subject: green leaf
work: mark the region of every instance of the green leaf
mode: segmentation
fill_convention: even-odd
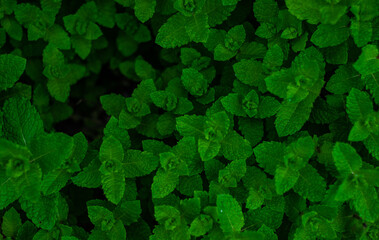
[[[245,139],[249,141],[252,147],[253,146],[254,146],[260,142],[263,137],[264,133],[263,132],[263,122],[260,120],[256,119],[244,118],[240,118],[238,122],[238,128],[241,132]]]
[[[43,73],[48,79],[47,87],[51,95],[57,100],[61,102],[65,102],[69,96],[70,90],[70,86],[74,84],[84,76],[86,70],[83,65],[73,64],[64,64],[62,60],[62,63],[54,65],[54,64],[45,63],[46,66]],[[44,62],[46,62],[45,59],[44,57]]]
[[[246,200],[246,208],[254,210],[255,209],[259,208],[263,205],[264,201],[264,195],[255,189],[254,188],[250,188],[248,197]]]
[[[364,140],[364,144],[367,149],[372,156],[379,160],[379,140],[379,134],[375,133],[377,134],[371,134]]]
[[[237,187],[237,184],[245,174],[246,172],[246,160],[244,159],[237,159],[239,160],[235,160],[229,164],[223,169],[219,171],[219,174],[218,179],[219,183],[226,187]]]
[[[46,196],[55,193],[59,192],[66,184],[69,179],[70,179],[71,175],[66,169],[56,169],[52,171],[45,175],[42,181],[41,190]]]
[[[234,51],[227,48],[223,45],[221,44],[219,44],[215,47],[214,52],[214,60],[217,61],[225,61],[229,60],[234,57],[237,53],[237,52],[235,49]]]
[[[280,108],[280,104],[278,100],[276,100],[276,98],[269,96],[263,96],[265,97],[261,97],[261,99],[257,111],[258,109],[257,115],[254,117],[261,118],[267,118],[272,116],[275,115]]]
[[[113,136],[114,137],[118,140],[119,140],[122,145],[124,149],[124,151],[130,148],[131,144],[131,142],[129,134],[126,130],[119,127],[119,122],[115,117],[111,117],[108,122],[104,130],[104,133],[105,137]]]
[[[188,196],[194,196],[194,193],[197,191],[202,191],[203,189],[203,182],[200,175],[198,174],[191,176],[181,176],[179,180],[179,186],[178,184],[177,190],[182,194]]]
[[[201,137],[198,141],[198,150],[202,161],[208,161],[217,156],[221,148],[221,143],[218,141],[213,140],[209,140],[202,138]]]
[[[97,152],[93,153],[93,152],[90,154],[95,155],[93,159],[88,166],[83,169],[79,174],[75,176],[71,179],[75,185],[79,186],[80,187],[92,188],[96,188],[100,187],[101,183],[101,178],[98,177],[102,174],[99,170],[101,163],[98,158],[98,154]]]
[[[104,207],[100,206],[88,206],[88,216],[92,223],[97,227],[104,231],[108,231],[111,230],[115,222],[114,218],[113,213]]]
[[[156,74],[155,71],[155,70],[150,63],[139,57],[140,58],[137,58],[134,65],[135,71],[138,77],[142,79],[142,80],[155,79]],[[145,92],[144,94],[146,94]]]
[[[259,100],[259,96],[255,90],[252,90],[246,94],[242,102],[242,106],[244,110],[250,118],[256,116],[256,115],[258,112]]]
[[[30,170],[26,172],[24,172],[24,173],[21,177],[17,179],[16,187],[16,191],[19,191],[24,199],[34,201],[39,198],[41,189],[41,183],[42,173],[41,168],[37,165],[39,164],[32,164]]]
[[[119,220],[114,224],[112,228],[108,234],[109,238],[112,240],[119,240],[117,239],[124,240],[124,239],[126,240],[127,233],[126,232],[125,226],[123,225],[122,221]]]
[[[10,237],[15,237],[17,234],[20,227],[21,229],[22,222],[21,224],[21,219],[19,213],[12,207],[8,211],[7,210],[3,216],[3,221],[1,226],[2,230],[2,233],[7,237],[12,238]]]
[[[379,200],[377,196],[378,196],[376,189],[373,187],[367,187],[359,186],[356,191],[356,193],[353,200],[353,204],[355,208],[359,214],[360,217],[366,221],[374,223],[379,217]]]
[[[140,117],[137,117],[132,114],[128,112],[123,109],[124,110],[121,110],[119,117],[119,127],[121,128],[128,129],[126,130],[136,128],[141,122],[141,121]]]
[[[228,194],[221,194],[217,196],[217,213],[219,220],[220,226],[224,233],[239,232],[242,228],[244,225],[244,218],[241,207],[237,201],[237,200],[233,198],[234,197]]]
[[[159,206],[155,206],[154,209],[154,215],[159,224],[163,225],[166,231],[167,230],[173,230],[179,226],[181,224],[180,213],[175,207],[167,205],[163,205]]]
[[[197,237],[203,236],[204,235],[213,228],[213,221],[211,217],[207,215],[201,214],[201,215],[195,218],[192,222],[189,230],[191,235]]]
[[[320,10],[324,5],[325,7],[325,1],[321,0],[286,0],[285,2],[288,9],[290,13],[298,18],[298,19],[303,20],[307,20],[307,22],[311,24],[315,24],[319,23],[321,19],[321,15]]]
[[[36,136],[42,133],[43,128],[43,124],[41,119],[35,108],[33,107],[27,99],[17,97],[8,99],[4,104],[3,108],[4,114],[3,126],[4,136],[8,139],[14,142],[25,146],[30,147],[32,139]]]
[[[309,72],[314,66],[316,62],[310,58],[311,54],[314,57],[319,57],[319,52],[313,48],[308,48],[308,53],[304,54],[305,52],[301,53],[295,60],[292,68],[300,73],[304,77],[311,80],[311,76],[314,80],[308,83],[310,85],[304,87],[309,94],[302,100],[298,101],[294,101],[290,98],[284,101],[277,114],[277,117],[275,121],[275,126],[279,136],[285,136],[293,134],[301,129],[305,123],[309,118],[314,102],[319,95],[324,84],[324,81],[320,77],[318,73],[315,77],[313,71]],[[318,68],[323,70],[323,63],[317,62]],[[268,86],[270,85],[267,81],[267,77],[266,82]],[[307,68],[310,67],[311,69]]]
[[[284,144],[279,142],[263,142],[256,147],[254,148],[254,152],[256,159],[256,160],[259,164],[260,167],[264,168],[266,172],[272,175],[275,175],[276,167],[279,164],[284,162],[285,148]]]
[[[341,65],[336,71],[327,83],[326,88],[329,92],[336,94],[343,94],[348,92],[353,88],[361,89],[361,88],[363,84],[360,76],[351,65]]]
[[[71,39],[71,43],[73,48],[80,58],[84,60],[85,59],[88,57],[91,51],[92,45],[91,40],[86,39],[80,36],[72,36]]]
[[[70,49],[71,47],[71,43],[70,38],[65,30],[59,25],[55,24],[47,30],[45,37],[44,37],[46,41],[48,41],[50,45],[59,49],[66,50]]]
[[[28,29],[28,40],[32,41],[37,40],[41,38],[45,35],[47,27],[52,25],[54,21],[54,18],[48,17],[46,12],[44,12],[38,7],[34,5],[27,3],[18,4],[14,10],[15,16],[18,22]]]
[[[333,46],[336,46],[342,43],[347,40],[350,35],[350,31],[347,25],[348,23],[348,17],[345,16],[340,19],[338,23],[334,25],[328,24],[322,24],[318,25],[317,29],[313,34],[311,38],[311,42],[312,42],[319,47],[322,48]]]
[[[204,116],[190,115],[185,115],[176,118],[176,128],[181,135],[185,137],[186,136],[190,136],[199,137],[204,136],[204,130],[205,118]]]
[[[377,46],[373,45],[366,45],[366,46],[362,48],[362,52],[358,59],[353,65],[356,70],[363,76],[361,77],[366,77],[367,75],[374,74],[379,71],[379,60],[377,57],[379,54],[379,50]]]
[[[244,29],[243,25],[237,25],[233,27],[227,32],[227,33],[225,37],[225,47],[230,50],[235,51],[239,49],[245,41],[246,35],[245,29]]]
[[[99,158],[101,162],[104,162],[112,160],[114,161],[121,162],[124,160],[124,153],[122,145],[115,137],[111,136],[110,137],[106,137],[101,145]]]
[[[181,78],[183,85],[188,92],[192,95],[196,96],[200,96],[204,95],[207,91],[208,87],[208,82],[204,77],[202,73],[193,68],[185,68],[183,70]]]
[[[187,33],[191,41],[196,42],[203,42],[203,43],[207,41],[209,34],[208,16],[204,14],[196,14],[189,18],[187,25],[185,27]]]
[[[235,74],[235,75],[241,82],[250,86],[259,86],[260,82],[263,81],[264,77],[263,72],[262,65],[260,62],[253,60],[246,60],[244,59],[234,64],[233,67]]]
[[[253,152],[251,147],[250,142],[245,139],[236,132],[234,131],[230,131],[225,137],[221,144],[221,150],[225,158],[229,160],[237,160],[244,159],[244,160],[250,157],[251,156]]]
[[[367,126],[362,123],[361,121],[358,121],[354,123],[353,127],[350,131],[348,138],[349,141],[362,141],[366,139],[370,134],[370,132]]]
[[[335,25],[339,20],[342,16],[344,16],[347,10],[347,6],[341,5],[330,4],[325,6],[320,9],[321,17],[321,23],[324,24],[328,24]]]
[[[0,57],[0,91],[3,90],[10,88],[17,82],[23,73],[25,69],[26,65],[26,59],[15,55],[9,54],[1,54]]]
[[[275,25],[271,23],[268,23],[264,22],[259,26],[255,32],[255,33],[258,37],[266,39],[270,39],[274,37],[278,30],[277,30]]]
[[[358,47],[362,47],[366,45],[367,43],[371,41],[373,29],[372,31],[372,23],[370,22],[359,21],[354,19],[352,19],[350,29],[351,27],[351,33],[354,40],[354,41]]]
[[[221,99],[221,102],[224,108],[229,112],[234,115],[244,117],[242,116],[246,116],[246,112],[244,110],[242,106],[242,97],[240,94],[236,93],[229,93],[229,94]]]
[[[156,4],[156,0],[135,0],[134,10],[135,12],[135,16],[143,23],[149,20],[153,15],[155,11]]]
[[[107,199],[111,202],[115,204],[118,204],[121,200],[124,194],[125,190],[125,177],[123,173],[121,172],[108,172],[110,173],[103,174],[101,177],[101,182],[104,193]]]
[[[122,201],[115,209],[113,213],[115,218],[118,219],[122,220],[123,224],[127,226],[131,225],[133,223],[137,222],[142,212],[141,205],[139,200],[134,200],[132,201]]]
[[[95,1],[98,11],[97,23],[105,27],[109,28],[113,28],[115,25],[116,6],[115,1]]]
[[[118,117],[122,109],[124,108],[125,104],[125,99],[122,95],[114,94],[110,94],[108,95],[104,95],[100,97],[100,101],[104,110],[106,111],[107,115]]]
[[[16,240],[31,240],[31,237],[36,235],[35,234],[37,233],[37,229],[34,225],[34,224],[29,221],[27,221],[19,228]]]
[[[125,175],[125,177],[130,178],[138,177],[148,175],[158,167],[159,161],[158,157],[153,154],[153,153],[145,151],[133,150],[131,149],[126,152],[124,160],[122,162],[123,168]]]
[[[179,177],[177,173],[172,171],[166,171],[162,168],[159,168],[155,175],[153,179],[153,182],[151,186],[152,196],[154,198],[162,198],[166,196],[172,192],[176,187],[179,182]]]
[[[33,223],[39,228],[47,230],[51,230],[55,225],[58,218],[58,194],[47,196],[41,196],[37,199],[29,200],[21,198],[20,200],[21,208],[25,211],[28,218],[32,220]]]
[[[276,44],[272,46],[271,46],[266,53],[266,54],[263,60],[263,65],[268,68],[271,69],[275,69],[283,64],[284,56],[283,52],[280,46]]]
[[[168,91],[155,91],[157,92],[153,92],[150,96],[152,100],[152,101],[156,106],[161,108],[167,111],[171,111],[175,109],[176,107],[177,101],[177,97],[172,93]]]
[[[366,87],[370,90],[370,92],[374,99],[376,104],[379,104],[379,70],[378,72],[371,74],[365,77],[364,79],[366,83]]]
[[[348,144],[339,142],[337,142],[334,147],[332,153],[334,161],[338,171],[339,172],[341,176],[347,176],[350,174],[356,174],[353,172],[355,172],[361,168],[362,164],[362,160],[361,158],[354,148]]]
[[[16,41],[21,41],[23,36],[23,31],[22,27],[14,17],[7,17],[7,16],[2,19],[1,20],[1,24],[7,34],[13,39],[18,40]]]
[[[299,171],[299,176],[298,180],[294,186],[294,191],[306,199],[311,200],[309,201],[315,202],[323,200],[326,190],[326,183],[323,177],[320,176],[315,168],[314,169],[311,165],[307,164],[306,166]]]
[[[187,66],[190,66],[195,60],[200,58],[201,56],[200,52],[193,48],[189,48],[183,47],[179,50],[181,51],[180,58],[182,63]]]
[[[363,119],[373,112],[373,105],[369,95],[365,92],[353,88],[349,93],[349,94],[346,101],[347,112],[350,119],[352,123],[354,123],[359,120]]]
[[[259,233],[263,233],[264,234],[264,238],[262,239],[267,240],[278,240],[278,236],[275,234],[274,230],[269,227],[267,227],[267,226],[263,224],[258,230],[257,232]]]
[[[165,113],[160,116],[157,123],[157,129],[160,134],[164,136],[165,135],[169,135],[173,133],[175,129],[176,121],[175,117],[173,114],[169,113]]]
[[[205,4],[204,4],[202,13],[208,15],[208,19],[210,27],[214,27],[222,23],[230,16],[232,11],[235,9],[236,5],[226,6],[223,5],[222,0],[216,0],[214,1],[205,1]]]
[[[0,209],[2,209],[6,207],[10,204],[15,201],[21,196],[21,192],[18,192],[16,183],[9,177],[5,174],[5,171],[1,171],[3,172],[0,172],[0,184],[4,187],[0,188]]]
[[[59,168],[64,164],[65,160],[69,158],[73,152],[74,146],[74,142],[73,138],[69,136],[62,133],[53,133],[49,134],[41,135],[34,139],[31,145],[31,150],[33,154],[34,159],[38,162],[41,167],[43,173],[46,174],[46,173]]]
[[[271,92],[273,94],[281,98],[286,98],[287,96],[287,89],[288,85],[292,82],[295,77],[294,73],[293,73],[292,69],[280,69],[282,70],[273,73],[269,76],[264,79],[265,82],[267,86],[267,90]]]
[[[48,12],[49,14],[49,15],[53,16],[57,15],[61,7],[62,0],[41,0],[41,7],[44,12]]]
[[[293,188],[298,180],[299,176],[300,176],[299,171],[290,167],[283,167],[279,166],[276,170],[275,175],[275,182],[276,192],[281,195]]]
[[[202,168],[202,164],[196,150],[197,150],[197,146],[196,141],[194,137],[183,137],[177,144],[177,145],[172,148],[172,152],[175,156],[175,158],[179,161],[176,163],[179,163],[179,168],[183,168],[183,174],[179,171],[177,172],[181,175],[183,175],[190,174],[191,176],[200,172]],[[161,166],[162,164],[162,158],[161,160]]]
[[[286,101],[282,104],[280,108],[275,121],[275,125],[277,132],[280,137],[284,136],[291,135],[300,130],[309,118],[313,105],[314,97],[310,97],[309,94],[305,99],[298,103],[293,103]]]
[[[159,30],[155,42],[159,45],[164,48],[172,48],[181,46],[186,44],[190,42],[190,39],[185,28],[185,27],[187,23],[187,19],[182,15],[178,13],[170,17],[165,24],[162,25]]]
[[[259,0],[254,2],[253,9],[255,18],[260,22],[275,22],[278,16],[279,12],[279,8],[277,3],[273,0]]]

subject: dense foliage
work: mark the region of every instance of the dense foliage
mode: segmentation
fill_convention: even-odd
[[[72,240],[196,240],[250,239],[255,240],[297,239],[350,239],[379,240],[379,163],[379,0],[170,0],[42,0],[38,1],[0,0],[0,239],[33,240],[53,239]]]

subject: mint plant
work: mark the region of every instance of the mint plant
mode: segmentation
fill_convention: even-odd
[[[203,240],[349,239],[374,240],[379,239],[379,9],[378,0],[88,0],[84,1],[54,0],[26,1],[0,0],[0,239],[31,240],[49,239],[66,240]]]

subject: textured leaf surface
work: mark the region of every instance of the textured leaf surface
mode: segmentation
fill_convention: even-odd
[[[19,80],[25,69],[26,65],[26,59],[15,55],[7,54],[4,54],[0,55],[0,90],[4,90],[13,86],[15,82]]]
[[[161,168],[157,170],[157,172],[153,179],[153,182],[151,187],[152,195],[153,198],[162,198],[166,196],[173,191],[179,182],[179,176],[174,172],[170,171],[166,171]]]
[[[241,207],[237,201],[230,195],[226,194],[221,194],[217,196],[217,214],[220,221],[220,226],[223,231],[223,232],[227,233],[232,232],[239,232],[242,228],[244,224],[244,218]]]
[[[365,117],[370,113],[373,112],[373,105],[368,94],[365,92],[353,88],[350,92],[348,97],[347,98],[347,102],[346,104],[347,108],[347,112],[349,116],[350,119],[353,123]]]
[[[348,144],[339,142],[337,142],[334,147],[332,152],[336,167],[339,172],[342,176],[345,176],[349,174],[354,174],[354,172],[360,169],[362,165],[362,161],[361,158],[353,147]]]
[[[165,48],[172,48],[176,47],[181,46],[188,43],[190,40],[185,28],[186,24],[186,21],[185,17],[180,14],[176,14],[169,18],[165,24],[160,27],[156,40],[155,40],[157,44]]]
[[[252,154],[252,149],[250,145],[250,142],[245,139],[236,132],[235,131],[231,131],[225,138],[223,141],[221,146],[224,157],[229,160],[236,160],[245,159],[249,158]]]
[[[132,225],[130,224],[137,222],[140,217],[140,215],[142,211],[141,207],[140,202],[139,200],[134,200],[132,201],[124,201],[119,204],[114,211],[114,215],[116,219],[120,219],[126,226]]]
[[[2,231],[3,234],[7,237],[15,237],[17,234],[18,230],[21,226],[21,219],[19,213],[12,207],[3,215],[3,219],[1,227]]]
[[[315,168],[308,164],[308,165],[299,171],[299,178],[295,185],[294,186],[294,191],[296,192],[303,197],[310,200],[311,201],[320,201],[323,199],[326,189],[326,183],[323,177],[320,176]]]
[[[299,172],[295,169],[288,167],[279,167],[276,169],[275,176],[275,182],[276,192],[279,194],[283,194],[293,188],[296,183],[298,180],[299,176]]]
[[[4,118],[3,127],[4,135],[7,139],[12,141],[18,144],[30,147],[33,138],[37,135],[42,133],[43,128],[43,124],[41,119],[36,110],[30,103],[26,98],[12,98],[6,101],[3,108],[4,112]]]
[[[275,174],[276,166],[284,161],[285,150],[285,146],[281,143],[277,142],[264,142],[255,147],[254,149],[254,153],[257,161],[261,167],[265,169],[265,171],[272,175],[274,175]]]
[[[142,22],[145,22],[151,18],[155,12],[156,0],[135,0],[135,4],[134,8],[136,17]]]
[[[322,48],[327,47],[336,46],[342,43],[347,40],[350,34],[350,30],[349,29],[346,25],[348,21],[347,17],[345,18],[340,18],[342,19],[338,23],[334,25],[328,24],[320,24],[317,29],[313,34],[311,38],[311,41],[317,46]]]
[[[22,208],[26,213],[29,219],[31,219],[36,226],[43,229],[50,230],[53,228],[58,218],[58,198],[56,194],[48,196],[42,196],[36,201],[21,199],[20,202]]]
[[[58,168],[63,164],[65,160],[69,158],[73,150],[74,144],[74,140],[70,137],[62,133],[52,133],[50,134],[42,135],[35,139],[32,143],[31,150],[35,159],[40,165],[43,172],[45,173]]]
[[[144,151],[142,152],[138,150],[128,150],[126,153],[124,161],[122,163],[125,175],[125,177],[130,178],[143,176],[149,174],[158,167],[159,160],[158,157],[153,155],[152,153]]]
[[[109,201],[115,204],[118,204],[121,200],[124,194],[125,190],[125,177],[122,173],[118,172],[112,172],[102,175],[101,180],[103,190],[105,195]]]
[[[70,179],[71,175],[71,174],[64,169],[57,169],[50,172],[46,175],[45,176],[42,182],[41,188],[42,192],[46,195],[48,195],[59,192],[66,184],[69,179]]]

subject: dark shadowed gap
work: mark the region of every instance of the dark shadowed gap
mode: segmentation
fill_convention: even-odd
[[[94,227],[88,216],[87,204],[86,206],[87,201],[98,199],[101,200],[106,200],[106,199],[101,188],[92,189],[79,187],[73,184],[69,184],[64,188],[61,191],[66,200],[70,206],[69,210],[69,214],[68,221],[76,221],[75,225],[82,227],[85,231],[90,232]]]
[[[72,107],[73,113],[69,118],[54,125],[55,131],[63,132],[71,136],[79,132],[83,132],[89,141],[91,141],[101,136],[104,128],[109,118],[103,109],[100,102],[100,97],[103,95],[113,93],[122,95],[125,97],[130,96],[133,91],[137,86],[136,82],[129,80],[118,72],[111,70],[107,65],[102,68],[102,70],[96,78],[88,78],[80,80],[78,83],[72,86],[71,92],[68,104]]]

